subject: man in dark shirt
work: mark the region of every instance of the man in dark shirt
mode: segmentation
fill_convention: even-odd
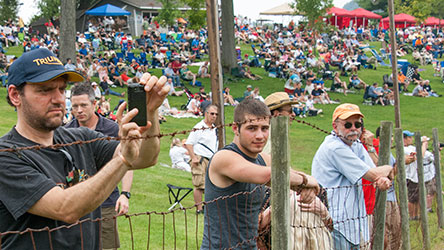
[[[94,91],[89,83],[81,83],[71,88],[71,94],[72,112],[74,119],[64,127],[71,128],[86,127],[101,133],[107,136],[118,137],[119,125],[111,120],[107,119],[96,112],[96,103]],[[118,233],[116,216],[122,215],[128,213],[129,204],[129,200],[131,196],[130,191],[133,178],[133,171],[128,171],[122,179],[122,191],[119,195],[119,190],[117,186],[101,206],[102,222],[102,244],[104,249],[115,249],[120,247],[120,243]]]
[[[25,53],[10,66],[8,73],[9,77],[7,93],[7,102],[17,110],[17,124],[12,130],[0,139],[0,149],[38,146],[42,148],[31,150],[24,150],[13,152],[0,152],[0,191],[0,232],[14,231],[19,232],[27,232],[22,234],[14,233],[3,235],[1,241],[1,249],[99,249],[101,245],[99,235],[100,222],[95,221],[100,215],[99,206],[111,193],[128,170],[147,168],[155,164],[160,150],[158,137],[154,136],[159,134],[158,115],[158,108],[163,102],[169,90],[165,77],[158,78],[147,74],[142,80],[145,84],[147,99],[147,125],[142,127],[130,122],[138,111],[133,109],[123,116],[126,103],[120,106],[116,116],[119,123],[119,136],[124,139],[119,142],[100,139],[103,135],[87,128],[69,129],[61,127],[65,109],[65,90],[68,82],[78,82],[83,80],[82,76],[74,71],[65,70],[61,61],[49,50],[42,48]],[[30,229],[49,228],[43,231],[30,231]],[[82,140],[83,144],[71,144]],[[133,139],[142,137],[150,139]],[[76,222],[80,224],[68,226]]]
[[[444,51],[441,46],[439,41],[437,39],[434,44],[433,44],[431,48],[431,52],[433,53],[433,57],[436,58],[438,58],[439,55],[439,58],[443,58],[442,57]]]

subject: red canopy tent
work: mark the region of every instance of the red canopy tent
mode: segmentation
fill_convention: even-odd
[[[329,23],[334,25],[340,28],[341,29],[344,27],[348,27],[349,25],[350,19],[353,15],[350,14],[350,11],[341,8],[333,7],[327,11],[327,14],[332,16],[328,21]]]
[[[351,14],[354,16],[354,19],[352,19],[356,25],[358,27],[362,25],[364,27],[368,25],[368,20],[371,19],[380,19],[383,17],[370,11],[366,10],[362,8],[359,8],[349,12]]]
[[[412,16],[404,13],[402,13],[394,16],[395,24],[395,28],[404,28],[408,27],[413,26],[416,24],[416,20],[415,17]],[[389,17],[385,17],[387,18],[383,18],[381,23],[380,24],[380,28],[382,25],[383,29],[389,29]]]
[[[426,26],[436,26],[440,25],[440,19],[439,19],[435,17],[428,17],[424,22],[423,24]],[[444,24],[442,19],[441,22],[441,26],[443,26]]]

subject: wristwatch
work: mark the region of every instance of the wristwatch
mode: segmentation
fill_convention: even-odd
[[[121,194],[122,195],[126,196],[128,200],[129,198],[130,200],[131,194],[131,193],[126,191],[122,191]]]

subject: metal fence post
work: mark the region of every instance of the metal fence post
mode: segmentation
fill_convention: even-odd
[[[290,161],[289,144],[288,131],[289,121],[288,117],[282,116],[277,117],[273,117],[271,121],[272,164],[271,195],[271,200],[272,214],[271,218],[272,242],[272,249],[286,250],[290,249],[290,225],[289,221],[290,215],[289,191],[290,185]]]

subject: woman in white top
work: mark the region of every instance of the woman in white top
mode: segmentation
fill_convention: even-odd
[[[178,138],[174,138],[172,142],[171,147],[169,153],[172,163],[172,168],[175,168],[183,170],[189,172],[191,172],[191,168],[188,162],[190,158],[188,154],[188,151],[183,147],[180,139]]]
[[[200,115],[199,107],[200,105],[200,100],[201,98],[199,94],[196,94],[193,99],[191,99],[187,106],[187,111],[188,113],[192,113],[196,115]]]

